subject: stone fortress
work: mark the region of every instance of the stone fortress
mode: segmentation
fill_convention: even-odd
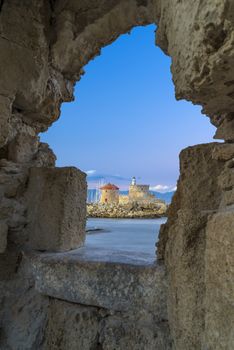
[[[98,203],[87,203],[87,216],[90,217],[113,218],[156,218],[166,216],[167,209],[168,207],[164,201],[156,198],[149,190],[150,185],[136,184],[136,178],[133,176],[131,184],[129,187],[129,191],[128,195],[124,195],[119,193],[119,188],[114,184],[109,183],[104,185],[105,186],[100,187],[101,194],[100,199]]]
[[[129,187],[129,192],[128,196],[120,196],[120,202],[124,202],[126,201],[132,203],[134,202],[139,203],[145,204],[154,203],[158,202],[156,203],[164,202],[154,197],[156,196],[152,194],[149,189],[150,187],[149,185],[139,184],[136,183],[136,178],[134,177],[133,176],[131,184]]]
[[[100,188],[101,194],[100,199],[100,203],[103,204],[118,204],[119,202],[119,189],[116,185],[109,183],[107,184],[106,184]]]
[[[149,189],[150,187],[149,185],[139,184],[136,183],[136,178],[134,177],[133,176],[131,184],[129,187],[129,191],[128,195],[119,194],[119,189],[116,185],[108,183],[100,188],[101,192],[100,203],[103,204],[126,204],[131,203],[146,204],[165,203],[164,201],[157,199],[152,193],[151,194]]]
[[[1,0],[0,5],[0,306],[0,350],[177,350],[234,350],[234,110],[234,0],[98,0],[72,0],[31,1],[27,0]],[[169,208],[167,223],[161,226],[157,249],[157,261],[147,265],[139,256],[120,261],[115,254],[95,254],[95,248],[88,254],[85,248],[86,200],[87,187],[85,174],[73,167],[58,168],[55,163],[56,157],[48,145],[40,141],[39,134],[45,131],[59,118],[61,103],[74,101],[74,86],[80,79],[88,62],[101,53],[101,49],[135,27],[156,23],[156,43],[171,60],[171,69],[176,98],[189,101],[199,106],[215,128],[214,138],[222,141],[188,147],[180,153],[180,174],[175,195]],[[157,94],[157,80],[152,88]]]

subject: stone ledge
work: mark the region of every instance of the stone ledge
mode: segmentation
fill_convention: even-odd
[[[116,311],[123,311],[140,309],[151,310],[162,319],[167,318],[166,311],[166,290],[167,286],[166,281],[164,267],[154,262],[151,255],[144,254],[137,259],[137,255],[135,254],[112,251],[107,252],[96,248],[92,249],[84,247],[71,252],[63,253],[51,253],[35,254],[30,256],[36,283],[36,289],[43,294],[60,299],[80,304],[100,307]]]

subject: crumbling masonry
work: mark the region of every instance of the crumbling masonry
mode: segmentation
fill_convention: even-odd
[[[234,0],[228,0],[48,0],[0,0],[0,7],[0,346],[0,350],[97,349],[111,350],[136,349],[217,350],[232,350],[234,346],[234,259],[233,255],[234,245]],[[48,145],[40,142],[38,134],[46,130],[59,116],[61,103],[72,101],[74,85],[83,73],[82,67],[100,53],[100,49],[137,25],[157,24],[156,43],[172,60],[171,68],[177,99],[186,99],[202,106],[204,113],[217,128],[215,138],[224,141],[189,148],[181,152],[178,188],[171,207],[167,224],[162,227],[158,244],[158,262],[148,265],[134,258],[122,263],[115,261],[109,264],[108,256],[100,261],[82,252],[75,254],[73,250],[84,243],[86,187],[85,174],[74,168],[55,168],[55,156]]]

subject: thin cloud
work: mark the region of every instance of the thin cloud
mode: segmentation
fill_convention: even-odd
[[[85,172],[88,176],[88,184],[89,188],[95,188],[101,184],[99,183],[104,183],[111,182],[117,185],[122,189],[126,189],[127,191],[131,180],[131,178],[124,177],[118,174],[107,174],[99,173],[95,170],[89,170]],[[150,186],[150,191],[164,193],[177,191],[176,190],[177,187],[173,185],[168,185],[158,184],[154,186]]]
[[[84,172],[89,176],[90,176],[96,173],[96,170],[88,170]]]
[[[176,186],[171,186],[159,184],[158,185],[152,186],[150,188],[151,191],[161,192],[162,193],[175,191],[176,190]]]

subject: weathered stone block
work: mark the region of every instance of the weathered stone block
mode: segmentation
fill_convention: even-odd
[[[110,251],[106,252],[105,250],[84,247],[75,251],[61,254],[45,253],[47,254],[39,254],[32,257],[32,263],[34,274],[36,281],[36,289],[43,294],[64,300],[85,305],[91,305],[117,311],[123,311],[140,309],[151,310],[160,318],[167,319],[166,302],[166,296],[167,284],[164,267],[151,262],[151,256],[149,261],[129,255],[123,252]]]
[[[225,162],[213,158],[214,149],[220,145],[216,143],[190,147],[182,151],[180,155],[180,170],[181,174],[177,186],[177,191],[170,206],[168,213],[168,220],[161,231],[159,248],[160,258],[162,258],[164,248],[164,256],[169,282],[167,305],[168,305],[168,315],[171,332],[176,349],[187,349],[191,350],[207,348],[203,346],[204,318],[204,303],[206,286],[204,278],[205,272],[205,267],[204,258],[206,247],[206,226],[209,215],[218,210],[222,199],[222,191],[219,185],[219,177],[225,167]]]
[[[121,350],[125,349],[138,350],[171,350],[171,342],[168,324],[165,320],[158,321],[151,312],[144,311],[143,306],[141,312],[137,313],[116,313],[104,318],[101,322],[101,329],[99,341],[103,350]]]
[[[11,141],[8,147],[8,155],[9,159],[17,163],[26,163],[31,161],[33,157],[36,153],[38,149],[39,142],[38,141],[38,137],[35,135],[31,135],[27,133],[19,133],[12,142]]]
[[[230,120],[229,121],[227,117],[220,126],[218,126],[216,133],[214,137],[216,139],[223,139],[227,141],[234,141],[234,119]]]
[[[167,318],[167,284],[164,266],[156,264],[153,258],[147,254],[141,255],[127,252],[107,251],[101,249],[84,247],[71,252],[61,253],[34,253],[27,257],[32,268],[36,282],[36,290],[51,297],[47,330],[45,337],[47,349],[66,350],[81,349],[96,349],[111,350],[134,349],[138,350],[145,349],[162,349],[167,350],[171,349],[171,341]]]
[[[61,251],[73,249],[83,245],[85,238],[86,208],[86,199],[87,191],[85,177],[86,175],[76,168],[69,167],[65,168],[33,168],[30,170],[29,183],[27,194],[28,208],[28,224],[26,229],[28,236],[29,244],[33,249],[44,250]]]
[[[205,339],[206,349],[219,350],[234,349],[234,334],[233,330],[234,314],[234,254],[234,211],[225,211],[216,214],[211,217],[208,223],[206,233],[207,238],[205,260],[205,268],[206,297],[204,302],[205,308],[205,321],[206,337]]]
[[[226,191],[223,192],[222,200],[220,205],[220,209],[221,208],[228,206],[229,208],[234,205],[234,189]]]
[[[99,348],[98,347],[99,322],[100,316],[97,308],[87,307],[54,299],[50,299],[50,303],[47,328],[45,335],[45,346],[44,350],[74,350],[81,349],[86,350]]]
[[[15,167],[13,163],[9,162],[6,162],[6,166],[2,166],[1,162],[2,163],[4,164],[5,163],[0,161],[0,187],[2,195],[3,195],[8,198],[13,198],[15,197],[24,191],[26,182],[27,180],[27,169],[19,168]]]
[[[38,152],[37,151],[36,159],[34,159],[34,163],[36,167],[55,167],[56,157],[52,150],[50,148],[48,144],[44,143],[39,143]]]
[[[221,174],[218,179],[218,184],[219,182],[220,188],[221,188],[225,191],[231,190],[234,186],[234,168],[229,168],[227,167]]]
[[[234,158],[234,143],[226,143],[222,144],[219,144],[214,147],[212,155],[213,159],[224,161],[230,160],[230,159]]]
[[[8,227],[6,223],[2,221],[0,221],[0,253],[4,253],[5,249],[6,251],[7,243],[7,239]]]
[[[159,320],[155,317],[153,312],[145,311],[143,307],[137,312],[116,312],[103,309],[66,302],[56,299],[50,297],[47,328],[45,334],[45,341],[43,350],[76,350],[80,349],[85,350],[95,349],[112,350],[134,349],[135,350],[153,350],[157,349],[164,350],[171,350],[171,342],[168,324],[165,319]]]

